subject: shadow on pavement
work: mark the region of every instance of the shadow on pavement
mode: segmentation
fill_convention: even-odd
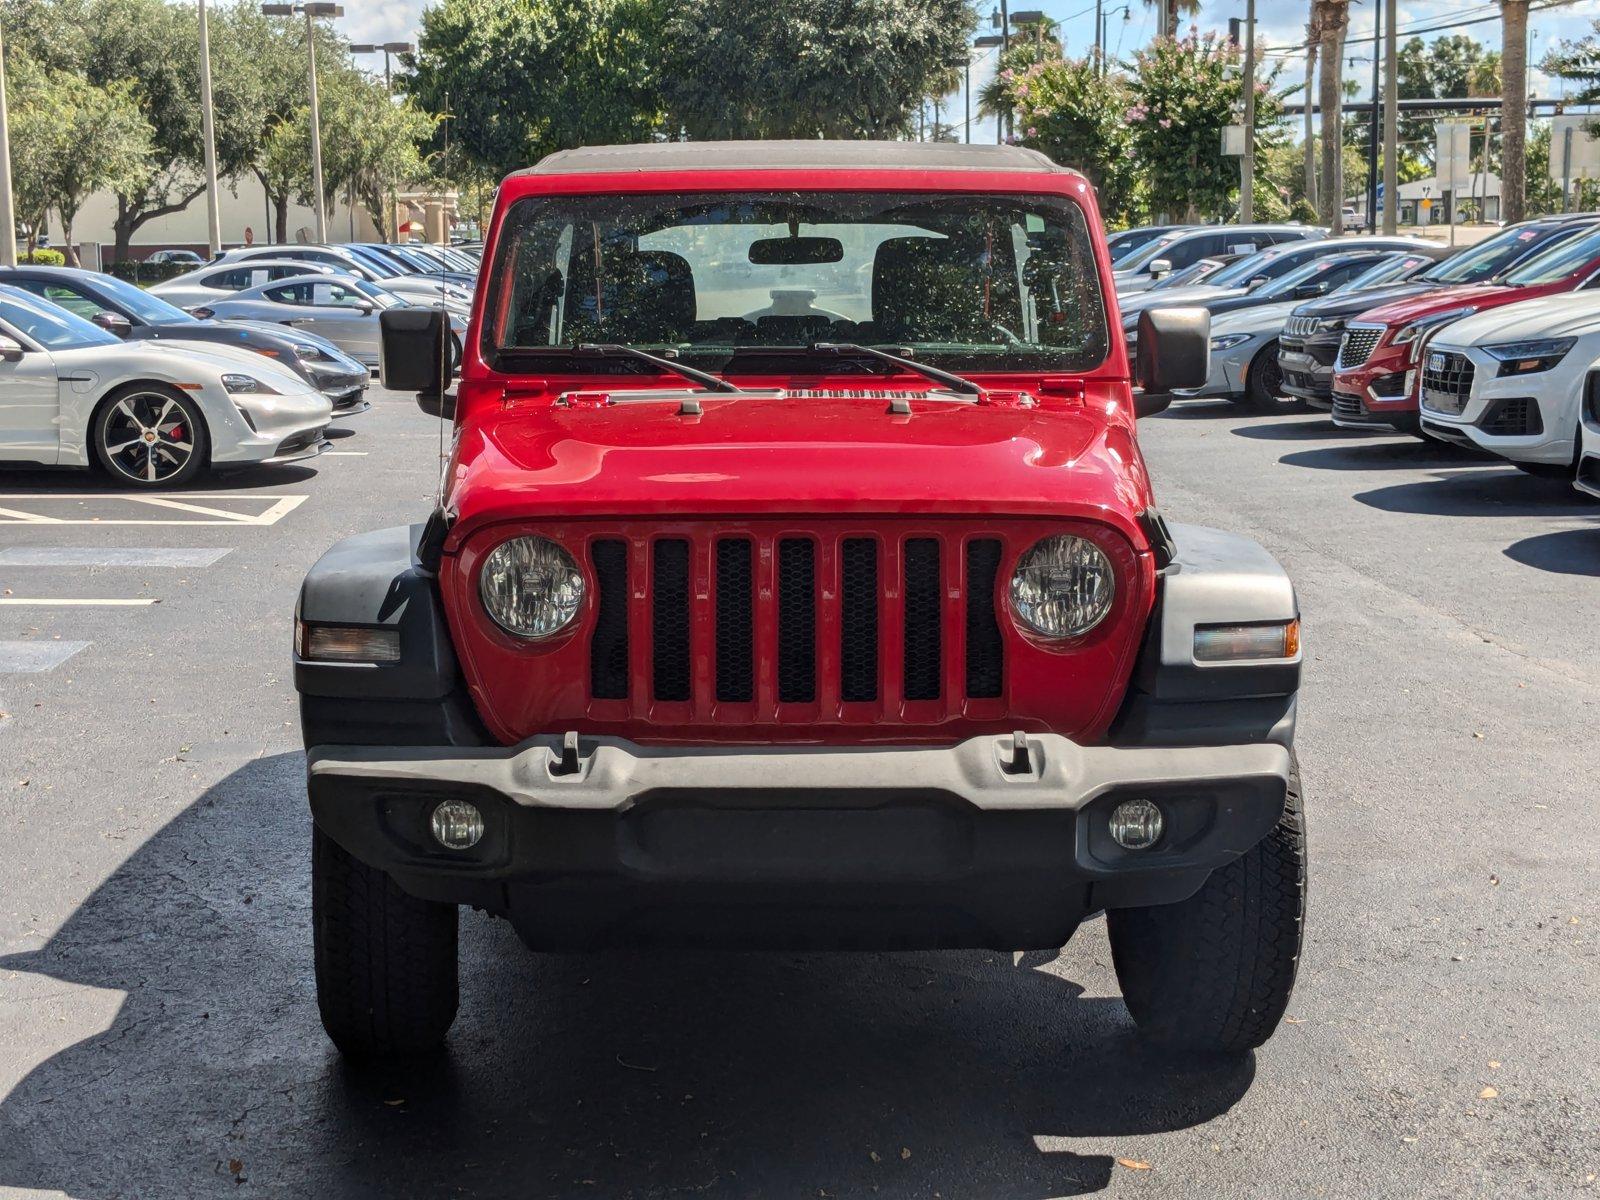
[[[1459,468],[1501,466],[1504,460],[1482,453],[1440,442],[1423,443],[1410,438],[1403,440],[1364,441],[1312,450],[1297,451],[1280,456],[1279,463],[1325,470],[1380,470],[1390,468]]]
[[[1568,481],[1538,479],[1513,470],[1509,471],[1476,471],[1439,477],[1435,480],[1403,484],[1356,494],[1355,500],[1374,508],[1400,513],[1448,516],[1573,516],[1593,514],[1596,506],[1576,495]]]
[[[156,495],[255,489],[274,489],[297,484],[316,477],[318,471],[314,467],[297,463],[233,468],[220,467],[204,471],[188,484],[153,490]],[[16,493],[128,493],[134,490],[99,470],[52,468],[15,468],[8,466],[0,471],[0,490]]]
[[[42,948],[0,959],[0,971],[21,973],[44,1036],[63,991],[29,975],[127,993],[110,1028],[46,1058],[0,1104],[0,1188],[59,1190],[76,1197],[213,1195],[243,1182],[293,1195],[662,1195],[686,1190],[714,1196],[928,1195],[1036,1198],[1094,1192],[1108,1185],[1118,1149],[1087,1155],[1039,1147],[1035,1138],[1125,1136],[1192,1127],[1229,1109],[1254,1079],[1254,1059],[1222,1066],[1174,1062],[1139,1048],[1118,998],[1085,999],[1077,984],[1004,954],[531,956],[502,924],[464,913],[462,1009],[446,1054],[418,1068],[348,1068],[327,1045],[317,1021],[310,971],[306,814],[299,754],[251,762],[208,791],[125,862]]]
[[[1512,544],[1504,552],[1507,557],[1521,564],[1552,573],[1570,575],[1600,577],[1600,523],[1591,528],[1564,531],[1534,536]]]
[[[1326,414],[1316,413],[1309,416],[1282,418],[1267,417],[1255,424],[1236,428],[1230,431],[1237,436],[1254,440],[1279,441],[1302,441],[1348,439],[1368,439],[1374,436],[1394,436],[1386,433],[1374,434],[1364,430],[1352,430],[1333,425]]]
[[[1240,407],[1228,401],[1190,401],[1179,399],[1153,419],[1198,420],[1244,416],[1248,414]]]

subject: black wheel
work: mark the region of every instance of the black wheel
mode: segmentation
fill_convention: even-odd
[[[1276,413],[1297,410],[1302,406],[1297,399],[1281,397],[1282,374],[1278,362],[1278,342],[1274,340],[1261,349],[1253,358],[1248,369],[1244,395],[1234,398],[1235,402],[1249,411],[1257,413]]]
[[[417,899],[400,889],[388,875],[357,860],[319,829],[313,829],[312,898],[315,975],[320,1016],[330,1038],[344,1055],[362,1058],[405,1057],[437,1048],[455,1018],[458,1000],[456,906]]]
[[[1197,894],[1177,904],[1108,911],[1107,922],[1115,969],[1127,1005],[1142,1033],[1156,1042],[1187,1051],[1206,1054],[1241,1054],[1262,1044],[1273,1034],[1285,1012],[1294,982],[1302,944],[1306,889],[1305,831],[1297,766],[1292,765],[1284,812],[1277,826],[1264,840],[1234,862],[1214,872]]]
[[[161,383],[131,385],[112,396],[97,410],[90,432],[96,459],[119,482],[141,488],[172,487],[187,483],[201,471],[208,459],[209,443],[207,427],[197,404],[182,392]]]

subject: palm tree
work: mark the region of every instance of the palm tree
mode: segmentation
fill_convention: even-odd
[[[1320,32],[1321,73],[1319,83],[1319,106],[1321,113],[1321,177],[1319,187],[1320,216],[1336,235],[1342,232],[1343,183],[1342,160],[1343,45],[1349,18],[1349,0],[1315,0],[1321,11],[1313,20]]]
[[[1307,28],[1304,98],[1304,118],[1303,145],[1305,188],[1307,201],[1314,209],[1317,205],[1318,189],[1314,133],[1313,95],[1316,76],[1317,52],[1321,37],[1320,23],[1321,9],[1316,0],[1312,0]]]
[[[1502,135],[1501,218],[1507,222],[1521,221],[1525,215],[1526,203],[1527,24],[1528,0],[1501,0],[1502,20],[1502,49],[1501,56],[1502,94],[1501,125]]]
[[[1164,11],[1164,27],[1169,36],[1177,37],[1180,15],[1193,15],[1199,12],[1202,0],[1145,0],[1147,6],[1153,7],[1160,6]]]

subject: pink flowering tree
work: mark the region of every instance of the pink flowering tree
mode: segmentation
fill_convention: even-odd
[[[1238,159],[1221,154],[1222,128],[1237,122],[1242,106],[1242,53],[1235,44],[1212,33],[1197,35],[1192,28],[1189,37],[1157,40],[1135,54],[1129,88],[1132,100],[1125,111],[1137,170],[1147,185],[1150,210],[1188,219],[1227,215],[1236,201],[1239,182]],[[1265,175],[1267,150],[1282,136],[1277,127],[1282,116],[1283,94],[1274,88],[1277,70],[1258,63],[1256,107],[1258,179]]]

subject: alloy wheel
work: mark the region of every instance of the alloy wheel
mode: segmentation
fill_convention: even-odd
[[[117,471],[129,478],[147,484],[164,482],[178,475],[191,461],[195,452],[194,434],[188,414],[176,399],[159,392],[135,392],[115,402],[103,426],[102,448],[105,460]]]

